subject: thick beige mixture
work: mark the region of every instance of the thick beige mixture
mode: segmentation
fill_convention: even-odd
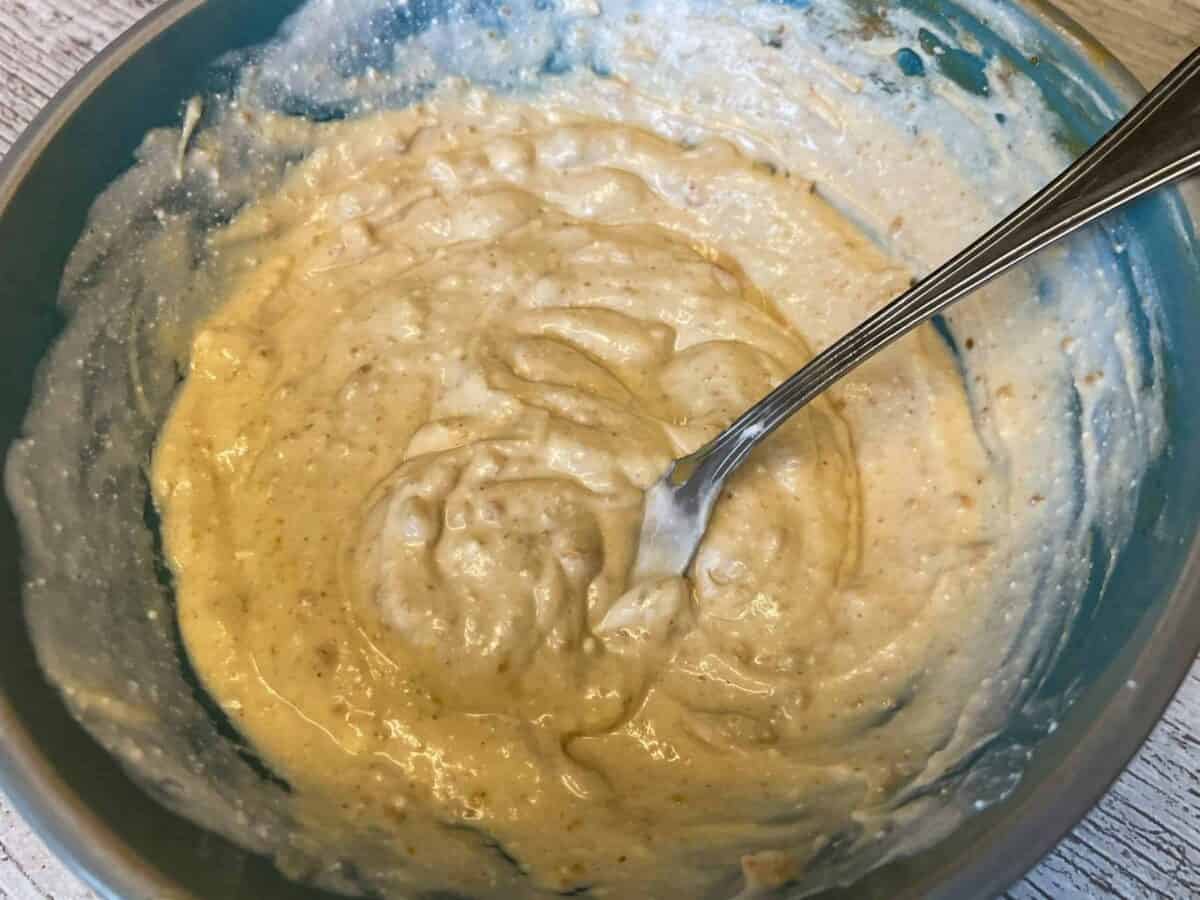
[[[247,56],[232,88],[186,105],[181,128],[150,132],[132,168],[99,197],[62,279],[67,328],[42,368],[22,437],[8,452],[3,485],[22,528],[26,616],[40,662],[79,720],[163,804],[308,881],[387,900],[523,900],[564,894],[621,900],[724,900],[807,895],[926,847],[1014,788],[1039,732],[1053,729],[1072,693],[1049,697],[1043,681],[1088,586],[1101,586],[1136,521],[1139,478],[1164,445],[1159,292],[1140,237],[1116,221],[1055,248],[876,357],[771,437],[731,482],[687,578],[630,582],[645,487],[769,388],[1042,185],[1066,160],[1039,89],[997,55],[981,61],[987,92],[947,77],[937,47],[975,49],[971,35],[889,4],[828,0],[810,5],[722,0],[507,0],[500,4],[417,3],[311,0],[272,44]],[[195,672],[276,779],[245,758],[179,666],[175,614]],[[965,4],[1026,58],[1041,52],[1037,36],[990,0]],[[178,605],[172,608],[146,505],[145,463],[155,440],[152,482]],[[212,883],[242,882],[239,862]]]
[[[468,94],[329,131],[327,145],[220,238],[242,261],[230,298],[195,337],[190,376],[156,451],[154,482],[178,583],[181,627],[197,670],[234,720],[295,788],[302,815],[342,846],[370,846],[354,861],[398,885],[447,883],[481,896],[519,881],[512,860],[542,889],[608,885],[617,897],[698,896],[739,854],[800,847],[800,857],[760,855],[745,862],[767,884],[788,876],[832,836],[915,777],[952,734],[978,668],[955,663],[980,618],[994,487],[952,358],[932,329],[918,333],[780,430],[732,481],[687,578],[635,585],[629,578],[644,491],[673,457],[692,451],[809,356],[811,336],[823,341],[898,291],[909,278],[830,208],[803,177],[757,162],[720,138],[687,147],[639,128]]]

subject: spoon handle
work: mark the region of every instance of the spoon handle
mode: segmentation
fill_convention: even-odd
[[[708,493],[701,485],[718,486],[756,446],[788,418],[848,372],[928,319],[1031,255],[1107,213],[1151,191],[1200,169],[1200,53],[1197,49],[1104,136],[1052,182],[985,235],[821,352],[702,448],[678,463],[672,481],[680,485],[685,479],[697,494]]]

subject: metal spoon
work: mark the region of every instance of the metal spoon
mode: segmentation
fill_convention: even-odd
[[[695,554],[724,482],[757,446],[786,420],[847,373],[902,336],[1021,261],[1103,215],[1143,195],[1200,169],[1200,51],[1196,50],[1101,139],[1051,183],[984,236],[817,355],[700,450],[673,462],[662,478],[647,491],[634,576],[644,578],[683,574]]]

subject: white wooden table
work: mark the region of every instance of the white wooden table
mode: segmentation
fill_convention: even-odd
[[[1163,721],[1128,770],[1090,816],[1020,884],[1011,889],[1005,900],[1063,900],[1110,897],[1165,900],[1200,900],[1200,664],[1196,665]],[[21,130],[65,80],[129,24],[158,4],[159,0],[0,0],[0,155],[6,152]],[[1155,80],[1200,41],[1200,0],[1058,0],[1064,7],[1108,44],[1147,83]],[[47,851],[0,794],[0,900],[91,900],[95,896]]]

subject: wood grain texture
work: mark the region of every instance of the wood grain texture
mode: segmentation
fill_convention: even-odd
[[[1200,689],[1200,663],[1192,671],[1178,697],[1141,752],[1092,814],[1042,863],[1006,895],[1006,900],[1069,900],[1108,897],[1162,900],[1200,899]],[[67,78],[127,26],[158,4],[159,0],[0,0],[0,155],[7,151],[22,129]],[[1144,83],[1153,83],[1200,41],[1200,0],[1059,0],[1059,5],[1087,27],[1122,58]],[[93,900],[94,895],[58,862],[0,795],[0,900]]]
[[[1158,81],[1189,52],[1200,44],[1200,0],[1053,0],[1059,7],[1085,26],[1123,61],[1145,85],[1150,85]]]

